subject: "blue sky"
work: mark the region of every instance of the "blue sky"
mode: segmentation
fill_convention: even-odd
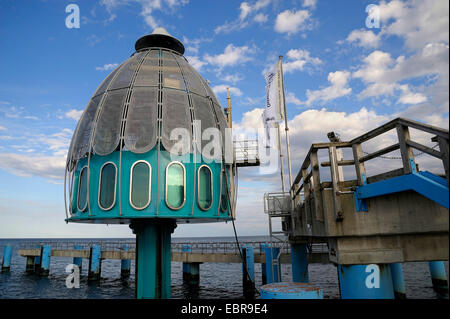
[[[152,32],[155,27],[163,27],[183,42],[186,48],[185,56],[210,83],[222,105],[226,106],[225,87],[231,87],[234,124],[237,133],[245,134],[262,125],[260,118],[264,104],[265,86],[263,74],[277,61],[279,55],[283,56],[288,119],[291,130],[293,169],[295,175],[311,142],[326,141],[326,133],[334,129],[345,139],[353,138],[398,116],[406,117],[448,129],[449,6],[446,0],[413,1],[251,0],[246,1],[156,0],[44,1],[32,0],[25,2],[0,0],[0,237],[123,237],[132,235],[127,226],[114,226],[65,224],[62,180],[66,152],[79,116],[97,87],[110,71],[133,53],[135,41],[141,36]],[[279,174],[261,175],[257,168],[240,169],[237,228],[240,235],[267,234],[267,220],[262,210],[264,192],[280,190]],[[178,226],[174,236],[233,235],[230,223],[224,224]],[[81,16],[80,28],[66,28],[66,6],[71,3],[78,4]],[[366,6],[376,4],[381,21],[378,28],[368,28]],[[423,156],[421,166],[438,171],[440,166]],[[428,138],[419,134],[417,138],[432,147]],[[381,147],[389,138],[366,147]],[[389,167],[393,162],[383,162],[380,166]]]

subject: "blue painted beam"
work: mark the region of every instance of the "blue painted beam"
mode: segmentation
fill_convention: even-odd
[[[377,182],[357,187],[355,194],[355,202],[357,211],[367,211],[367,207],[362,207],[359,202],[371,198],[390,194],[412,190],[426,197],[440,205],[448,209],[449,207],[449,190],[447,181],[428,172],[420,172],[400,176]]]
[[[265,248],[265,252],[266,278],[268,284],[281,281],[281,277],[280,264],[279,259],[277,260],[276,258],[279,253],[280,249],[276,247],[272,248],[270,244],[267,244]],[[274,262],[275,261],[278,263],[274,264]]]

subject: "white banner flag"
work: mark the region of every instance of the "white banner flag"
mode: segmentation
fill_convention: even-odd
[[[279,115],[278,108],[278,89],[277,91],[278,83],[278,69],[276,64],[269,72],[265,74],[266,86],[266,106],[264,114],[264,122],[279,122],[281,119]]]

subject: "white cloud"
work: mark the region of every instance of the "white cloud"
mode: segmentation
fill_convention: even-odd
[[[17,175],[26,177],[35,176],[59,180],[63,179],[64,175],[65,162],[65,158],[60,156],[40,156],[32,155],[34,156],[11,153],[0,153],[0,167],[11,172],[12,173]]]
[[[238,74],[230,74],[220,77],[223,81],[232,83],[234,84],[244,79],[244,77],[242,75]]]
[[[315,66],[322,64],[322,61],[318,58],[310,56],[310,52],[306,50],[296,49],[292,49],[287,52],[287,62],[283,63],[283,73],[291,73],[297,70],[302,71],[307,63],[308,64]]]
[[[354,30],[350,33],[346,39],[346,41],[351,43],[356,42],[357,45],[362,47],[369,48],[376,48],[380,46],[381,34],[376,35],[373,31],[361,29],[362,30]]]
[[[311,91],[308,89],[306,93],[307,99],[303,104],[310,105],[316,102],[324,102],[344,96],[350,94],[352,90],[348,85],[349,80],[350,76],[350,72],[346,71],[337,71],[335,72],[330,72],[328,76],[328,80],[331,85],[322,89]]]
[[[77,121],[79,120],[83,112],[83,110],[80,110],[72,109],[65,113],[65,115],[66,117],[74,120]]]
[[[227,89],[228,87],[231,95],[232,94],[236,96],[242,96],[242,93],[239,88],[227,86],[228,85],[219,85],[212,87],[212,89],[216,94],[226,93]]]
[[[257,13],[261,10],[268,6],[273,0],[259,0],[252,4],[243,1],[239,7],[239,17],[235,20],[231,22],[227,22],[220,26],[216,27],[214,31],[216,34],[225,33],[229,33],[233,31],[237,31],[243,29],[249,25],[249,17],[253,15],[253,20],[256,22],[263,23],[268,20],[268,16],[262,13]]]
[[[297,98],[293,92],[287,92],[286,97],[286,103],[292,103],[290,104],[300,105],[304,104],[301,100]]]
[[[395,35],[404,38],[407,47],[414,50],[421,49],[427,44],[432,43],[439,43],[441,42],[448,43],[449,39],[449,5],[448,1],[431,0],[414,0],[402,2],[398,0],[394,0],[389,2],[381,1],[378,7],[379,9],[383,34],[390,35]]]
[[[255,21],[259,23],[264,23],[268,21],[268,15],[262,13],[258,13],[260,14],[255,15],[254,20]]]
[[[317,0],[304,0],[303,3],[303,7],[310,7],[311,9],[315,9],[315,8],[317,4]]]
[[[111,64],[104,64],[103,66],[97,67],[96,66],[95,70],[100,71],[107,71],[115,69],[118,65],[118,63],[113,63]]]
[[[308,23],[310,19],[310,12],[306,10],[297,10],[299,11],[291,10],[286,10],[277,15],[274,29],[277,33],[286,33],[289,35],[294,34],[298,32],[307,28],[308,27]]]
[[[7,129],[5,127],[1,126],[0,127],[0,131],[6,131]]]
[[[200,60],[201,59],[197,56],[186,56],[186,58],[193,67],[198,71],[200,71],[201,70],[203,66],[207,64],[207,62]]]
[[[161,24],[155,19],[154,14],[155,11],[161,11],[165,12],[169,9],[173,11],[176,7],[185,5],[190,1],[184,0],[179,1],[175,0],[101,0],[100,4],[104,6],[109,14],[114,15],[112,12],[118,7],[124,5],[134,4],[135,3],[140,5],[141,9],[140,16],[142,16],[146,24],[153,29],[158,28]]]
[[[363,65],[353,73],[353,77],[361,79],[367,86],[359,95],[360,98],[374,97],[385,95],[394,95],[397,91],[402,94],[400,98],[397,102],[400,103],[412,104],[421,101],[425,101],[425,92],[412,92],[412,86],[405,87],[403,81],[424,77],[435,77],[434,81],[423,82],[429,86],[422,90],[427,90],[435,96],[439,96],[439,100],[434,102],[440,104],[448,102],[448,53],[449,49],[448,45],[435,43],[433,44],[428,44],[421,50],[407,58],[404,56],[400,56],[394,59],[389,53],[377,50],[373,52],[363,59]]]
[[[225,48],[224,53],[212,56],[206,53],[203,59],[209,63],[209,64],[214,65],[221,69],[228,66],[233,66],[244,63],[253,59],[251,56],[255,50],[247,46],[236,47],[232,44],[230,44]]]

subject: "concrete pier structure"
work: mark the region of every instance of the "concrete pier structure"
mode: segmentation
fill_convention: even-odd
[[[8,245],[4,247],[4,248],[2,260],[1,269],[2,272],[6,272],[10,270],[12,255],[12,246],[10,245]]]
[[[443,282],[442,288],[448,289],[444,266],[433,262],[437,260],[449,260],[449,130],[402,118],[397,118],[360,136],[348,141],[334,140],[328,143],[316,143],[312,144],[288,192],[281,196],[276,193],[265,194],[265,210],[268,215],[276,214],[280,207],[292,207],[289,212],[283,209],[285,221],[282,225],[282,231],[290,244],[305,243],[324,243],[328,244],[329,260],[337,266],[342,298],[394,298],[394,289],[399,297],[404,294],[404,283],[400,263],[429,261],[435,284]],[[398,151],[403,167],[369,176],[365,166],[368,161],[381,158],[394,151]],[[439,175],[420,170],[415,158],[416,150],[441,160],[445,174]],[[393,144],[369,153],[363,151],[363,145],[368,145],[376,138],[381,138],[393,132],[397,133],[397,140]],[[411,138],[410,129],[433,135],[431,139],[440,148],[425,146]],[[364,278],[372,275],[364,270],[371,265],[379,265],[379,279],[366,287]],[[354,167],[356,179],[346,180],[341,172],[342,166]],[[322,180],[320,167],[329,168],[329,180]],[[327,152],[329,160],[323,161],[320,154]],[[345,149],[349,151],[346,159],[339,155]],[[372,287],[378,281],[381,288]],[[296,251],[291,256],[297,258]],[[334,131],[329,136],[336,135]]]

